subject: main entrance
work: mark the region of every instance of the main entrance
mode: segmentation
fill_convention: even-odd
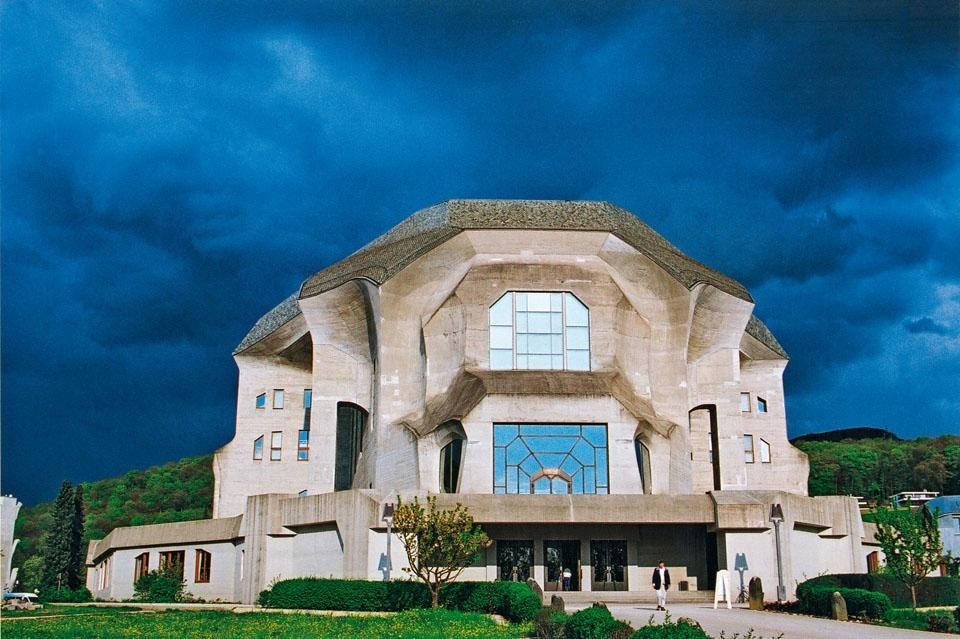
[[[544,546],[545,582],[544,591],[556,591],[563,590],[563,572],[569,569],[571,576],[569,590],[576,591],[580,590],[580,575],[581,571],[580,550],[580,540],[544,540]]]
[[[497,557],[498,579],[504,581],[515,581],[524,582],[532,576],[531,571],[534,559],[533,540],[498,540],[497,545]]]
[[[628,588],[626,575],[627,551],[627,540],[592,540],[591,545],[591,556],[592,576],[591,587],[593,591],[624,591]]]

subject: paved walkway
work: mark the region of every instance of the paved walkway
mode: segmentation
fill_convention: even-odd
[[[689,617],[698,621],[709,635],[719,638],[722,630],[730,638],[735,632],[743,636],[748,630],[753,629],[755,637],[761,636],[765,639],[774,639],[782,633],[783,639],[941,639],[957,635],[906,630],[849,622],[842,622],[826,619],[781,613],[752,611],[745,607],[734,607],[731,611],[721,607],[714,611],[712,604],[677,604],[669,607],[669,613],[674,620],[680,617]],[[658,623],[663,621],[665,613],[655,611],[655,605],[641,604],[613,604],[608,607],[614,616],[629,622],[635,627],[646,625],[652,614]]]

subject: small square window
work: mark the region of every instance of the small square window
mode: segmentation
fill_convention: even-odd
[[[273,409],[282,409],[284,402],[284,393],[283,389],[274,389],[273,394]]]
[[[264,409],[266,404],[266,393],[261,393],[256,397],[255,404],[256,409]]]
[[[750,412],[751,408],[750,393],[740,393],[740,412]]]
[[[767,403],[764,398],[758,397],[757,400],[757,413],[767,413]]]
[[[304,408],[311,408],[312,404],[312,389],[304,389],[303,400],[303,404]]]
[[[746,463],[754,463],[755,459],[754,450],[753,435],[749,434],[744,434],[743,438],[744,458]]]
[[[254,440],[253,457],[254,460],[263,460],[263,448],[264,438],[262,435]]]
[[[281,460],[282,432],[280,431],[275,431],[271,433],[271,438],[270,461],[277,461]]]

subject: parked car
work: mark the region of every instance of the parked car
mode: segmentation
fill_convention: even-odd
[[[37,594],[29,592],[11,592],[3,594],[4,603],[17,602],[35,604],[39,603],[39,599]]]

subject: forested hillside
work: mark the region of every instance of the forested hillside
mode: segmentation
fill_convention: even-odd
[[[142,471],[131,471],[120,477],[82,484],[86,507],[85,524],[85,540],[102,538],[115,527],[121,526],[201,519],[211,517],[213,486],[212,455],[186,458]],[[15,536],[21,540],[14,554],[14,565],[21,566],[25,560],[37,553],[43,532],[50,527],[53,500],[21,509],[16,525]]]
[[[810,462],[809,491],[811,496],[836,494],[858,495],[876,501],[905,490],[932,490],[947,494],[960,494],[960,436],[943,436],[935,438],[922,438],[900,441],[886,438],[848,439],[841,441],[796,441],[795,445],[809,455]]]

